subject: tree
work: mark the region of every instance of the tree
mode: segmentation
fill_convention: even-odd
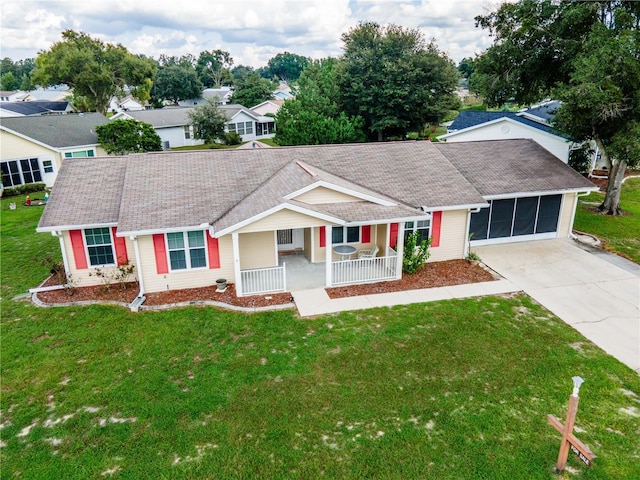
[[[244,79],[236,83],[234,88],[234,92],[230,102],[245,106],[249,108],[273,98],[273,94],[274,86],[272,82],[266,79],[262,78],[255,71],[246,75]]]
[[[13,72],[9,71],[1,75],[0,80],[0,89],[6,91],[12,91],[17,89],[20,85],[20,81],[14,76]]]
[[[137,121],[133,119],[118,119],[96,127],[96,132],[98,136],[98,141],[109,154],[124,155],[132,153],[141,153],[162,150],[162,143],[159,136],[150,124]]]
[[[428,122],[439,122],[448,111],[459,106],[459,101],[455,94],[459,74],[453,62],[443,53],[438,50],[434,42],[427,43],[418,29],[408,30],[396,25],[383,27],[375,23],[362,23],[341,36],[344,42],[343,71],[339,78],[346,113],[353,116],[360,115],[364,120],[367,131],[379,140],[392,135],[404,136],[410,131],[422,131]]]
[[[351,117],[341,111],[340,96],[337,79],[339,62],[335,59],[330,58],[311,62],[299,78],[299,91],[295,99],[287,100],[283,105],[276,116],[276,123],[277,127],[275,141],[281,145],[306,145],[363,142],[366,138],[364,131],[364,120],[360,117]]]
[[[250,73],[254,72],[254,68],[250,66],[238,65],[230,70],[232,78],[232,84],[240,83]]]
[[[286,83],[295,82],[309,63],[309,58],[288,52],[278,54],[269,60],[267,66],[271,75]]]
[[[168,100],[177,105],[179,101],[194,98],[198,98],[202,96],[203,85],[198,78],[194,66],[187,61],[182,61],[171,59],[164,59],[163,64],[160,65],[156,74],[151,91],[151,96],[158,99]]]
[[[471,58],[463,58],[459,64],[457,68],[463,78],[468,79],[471,75],[472,74],[474,69],[473,64],[473,59]]]
[[[224,135],[227,119],[223,111],[217,105],[212,99],[208,99],[204,104],[195,108],[188,113],[190,119],[190,123],[194,128],[194,136],[205,141],[209,145],[215,142]]]
[[[604,213],[615,215],[620,213],[620,190],[626,167],[640,164],[638,126],[640,122],[640,3],[627,1],[581,2],[546,0],[521,0],[514,4],[504,4],[496,11],[476,18],[477,25],[489,29],[494,37],[494,44],[474,62],[475,70],[471,78],[472,87],[478,90],[490,105],[499,105],[509,99],[524,103],[535,102],[550,95],[563,102],[556,114],[554,126],[578,144],[593,141],[609,165],[609,183],[604,201],[599,208]]]
[[[218,50],[206,51],[201,52],[198,58],[196,66],[198,77],[202,83],[208,88],[213,87],[220,88],[226,82],[230,82],[232,78],[229,68],[233,65],[233,59],[228,51]]]
[[[32,72],[32,80],[37,84],[44,86],[62,84],[66,84],[78,95],[86,97],[91,108],[102,113],[106,112],[110,98],[126,86],[133,87],[143,84],[155,74],[156,63],[151,59],[129,53],[127,49],[121,45],[106,44],[99,40],[93,39],[85,33],[67,30],[62,33],[63,40],[54,44],[49,51],[41,52],[36,59],[36,67]]]

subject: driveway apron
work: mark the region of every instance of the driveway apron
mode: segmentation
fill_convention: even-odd
[[[518,286],[530,296],[605,351],[630,367],[640,374],[640,276],[635,268],[624,269],[607,260],[601,255],[594,255],[577,247],[572,240],[558,239],[541,241],[495,245],[471,248],[479,254],[485,264]]]

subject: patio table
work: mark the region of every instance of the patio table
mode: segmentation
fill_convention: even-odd
[[[342,261],[343,260],[348,259],[356,252],[356,248],[352,246],[348,245],[338,245],[334,247],[333,248],[333,252],[340,256]]]

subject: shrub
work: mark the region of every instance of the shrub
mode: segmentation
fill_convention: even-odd
[[[88,274],[91,276],[95,276],[102,279],[105,290],[109,291],[114,284],[119,285],[121,289],[126,289],[129,281],[135,270],[135,266],[131,264],[128,261],[112,269],[104,270],[101,268],[95,268],[93,272]]]
[[[424,240],[418,245],[419,232],[411,232],[405,241],[403,259],[403,272],[409,274],[417,272],[421,268],[422,268],[430,256],[429,248],[431,244],[431,238]]]
[[[44,192],[46,189],[46,185],[43,183],[32,183],[4,189],[3,194],[4,197],[11,197],[25,195],[36,192]]]
[[[238,145],[242,143],[242,138],[238,133],[234,132],[225,132],[221,138],[222,143],[226,145]]]
[[[593,151],[588,143],[584,143],[580,148],[574,149],[570,151],[569,156],[568,165],[578,172],[582,174],[589,173],[592,163],[591,159],[592,159],[594,151]]]

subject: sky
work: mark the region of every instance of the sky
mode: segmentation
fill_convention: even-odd
[[[219,49],[228,51],[234,59],[234,65],[265,66],[271,57],[286,51],[316,59],[340,55],[342,51],[341,35],[365,20],[383,24],[393,23],[408,28],[418,28],[457,64],[465,57],[474,57],[492,44],[488,32],[475,27],[473,18],[495,9],[501,0],[203,0],[152,0],[0,0],[0,58],[8,57],[15,61],[36,56],[61,40],[61,32],[67,29],[84,32],[105,42],[122,44],[132,53],[146,55],[157,59],[161,54],[181,56],[187,54],[198,56],[201,51]]]

